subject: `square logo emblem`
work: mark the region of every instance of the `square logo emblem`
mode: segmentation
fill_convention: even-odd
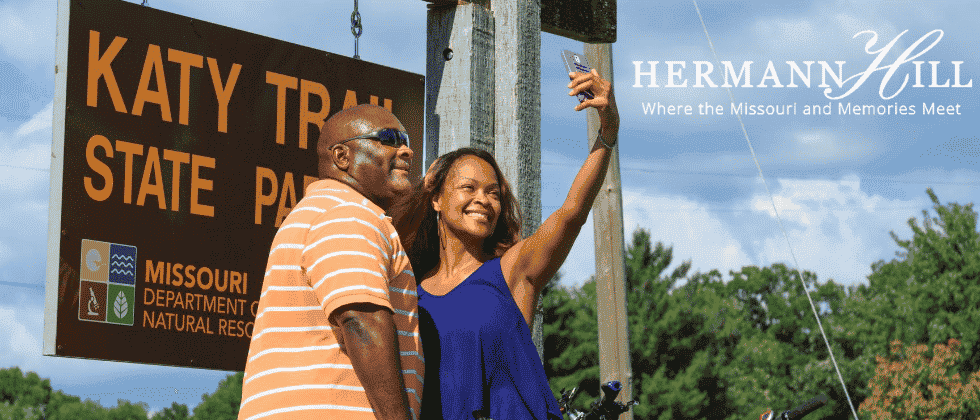
[[[79,291],[79,312],[78,316],[79,320],[99,322],[105,322],[107,314],[107,288],[108,284],[104,282],[81,280]]]
[[[79,296],[79,320],[133,326],[135,317],[135,283],[137,267],[137,248],[134,246],[83,239],[81,245],[81,259]]]
[[[110,283],[108,286],[107,303],[108,309],[107,311],[106,322],[116,324],[127,325],[132,326],[134,322],[134,315],[135,287],[131,286],[114,284]]]
[[[113,283],[135,285],[136,265],[136,257],[137,249],[133,246],[117,244],[112,243],[110,247],[109,266],[109,281]]]
[[[110,244],[105,242],[83,239],[81,249],[81,259],[80,276],[82,280],[101,282],[107,282],[109,278],[110,266]]]

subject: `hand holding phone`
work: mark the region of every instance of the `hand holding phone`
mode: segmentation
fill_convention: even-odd
[[[576,95],[580,102],[575,106],[574,110],[579,111],[589,108],[594,108],[598,113],[604,134],[618,133],[619,125],[619,117],[611,81],[604,79],[595,69],[591,68],[584,55],[565,50],[561,54],[571,80],[567,87],[571,89],[568,95]]]
[[[592,69],[589,65],[584,55],[572,52],[568,50],[563,50],[562,56],[567,72],[570,73],[575,72],[590,73]],[[576,95],[580,103],[595,97],[589,89]]]

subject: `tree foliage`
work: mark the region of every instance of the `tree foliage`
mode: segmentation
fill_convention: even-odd
[[[42,379],[34,372],[22,373],[18,367],[0,370],[0,420],[148,420],[148,404],[141,402],[133,403],[126,400],[118,400],[116,406],[107,408],[91,400],[82,401],[79,397],[52,390],[49,379]],[[240,372],[223,380],[213,394],[203,394],[201,403],[194,409],[194,416],[190,416],[186,405],[174,402],[171,406],[153,414],[152,420],[198,420],[236,419],[241,398],[242,373]]]
[[[653,245],[649,233],[637,230],[626,250],[627,304],[634,395],[642,404],[633,408],[637,418],[754,418],[767,408],[785,410],[822,393],[831,399],[813,418],[851,418],[849,404],[819,330],[823,327],[854,406],[873,396],[876,359],[889,355],[889,343],[895,340],[932,346],[957,339],[956,370],[970,373],[980,369],[980,276],[980,235],[972,205],[942,204],[931,189],[926,191],[933,204],[933,215],[924,210],[921,223],[912,217],[908,222],[913,234],[909,240],[890,234],[900,250],[895,260],[874,262],[867,284],[845,288],[831,280],[818,283],[816,273],[798,272],[778,263],[767,267],[748,266],[730,273],[729,280],[716,271],[688,275],[689,261],[669,275],[664,272],[671,262],[671,249],[658,242]],[[598,394],[598,345],[595,283],[590,281],[578,288],[553,287],[543,299],[545,311],[545,367],[555,390],[579,386],[591,394],[581,396],[572,404],[583,408]],[[812,307],[819,311],[821,325],[816,324]]]
[[[147,404],[143,402],[135,403],[136,404],[121,399],[117,401],[117,406],[111,409],[107,410],[107,414],[106,418],[110,420],[146,420],[148,417],[147,408]]]
[[[768,407],[789,407],[822,392],[844,400],[824,387],[834,387],[835,378],[803,288],[811,288],[814,301],[826,317],[843,310],[846,289],[831,282],[819,284],[814,273],[799,274],[779,263],[769,267],[745,267],[725,281],[719,271],[689,274],[690,262],[685,262],[668,275],[665,271],[672,261],[672,249],[658,242],[653,245],[649,233],[638,229],[626,251],[627,308],[634,396],[641,403],[632,409],[637,418],[683,419],[756,417]],[[572,405],[584,409],[598,394],[598,345],[595,283],[591,281],[576,289],[553,287],[544,297],[546,370],[556,392],[578,386],[584,391]],[[835,403],[824,414],[844,410]]]
[[[913,418],[932,419],[980,419],[980,372],[974,372],[967,378],[962,378],[956,371],[961,354],[960,342],[951,338],[947,344],[936,344],[930,353],[928,346],[919,344],[905,346],[897,340],[890,343],[890,355],[886,357],[878,356],[875,374],[870,384],[872,391],[871,396],[862,402],[860,409],[862,416],[874,420],[909,419]]]
[[[242,389],[244,373],[240,372],[227,376],[219,385],[215,392],[211,394],[203,394],[202,401],[198,406],[194,408],[194,414],[193,418],[196,420],[233,420],[237,419],[240,407],[242,396]]]
[[[154,414],[151,418],[151,420],[189,420],[191,417],[187,406],[183,404],[179,404],[175,402],[170,406]]]
[[[961,370],[971,372],[980,369],[980,295],[980,235],[977,231],[977,214],[972,208],[972,204],[962,205],[956,203],[942,204],[930,188],[927,192],[931,200],[936,217],[924,210],[921,227],[915,218],[909,218],[908,224],[914,234],[911,239],[903,240],[892,232],[891,236],[902,250],[897,253],[898,258],[886,263],[882,261],[874,263],[867,285],[856,289],[855,314],[876,322],[858,325],[857,333],[866,336],[862,343],[856,343],[860,349],[878,355],[888,355],[890,341],[898,340],[907,343],[921,343],[930,346],[947,342],[951,338],[958,340],[962,347]]]
[[[18,367],[0,370],[0,418],[17,420],[24,419],[36,419],[42,416],[44,408],[50,399],[51,391],[50,380],[42,379],[34,372],[22,373]]]

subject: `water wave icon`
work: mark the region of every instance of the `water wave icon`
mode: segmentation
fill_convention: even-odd
[[[113,243],[109,255],[108,262],[109,281],[114,283],[127,284],[134,284],[136,275],[138,269],[136,257],[137,251],[135,246]]]

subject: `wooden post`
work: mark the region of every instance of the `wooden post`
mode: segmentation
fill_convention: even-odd
[[[496,67],[495,72],[495,155],[504,175],[510,183],[518,200],[522,216],[522,233],[525,238],[536,232],[541,220],[541,140],[540,81],[541,5],[535,1],[505,0],[493,0],[493,10],[496,29],[495,40]],[[532,338],[543,362],[543,345],[541,304],[539,300],[532,323]]]
[[[537,230],[540,220],[540,3],[517,0],[494,0],[490,10],[490,2],[485,0],[471,3],[438,3],[430,5],[428,15],[426,134],[426,169],[437,156],[462,147],[477,147],[494,153],[503,172],[513,188],[523,215],[522,228],[525,237]],[[532,336],[539,355],[543,358],[541,314],[536,310],[532,331]]]
[[[623,387],[617,400],[624,403],[632,400],[632,372],[630,362],[628,324],[626,305],[623,215],[618,146],[612,150],[612,156],[602,188],[594,203],[593,210],[594,223],[600,369],[600,383],[615,380],[620,381]],[[584,48],[587,59],[603,78],[613,82],[612,49],[610,44],[586,44]],[[594,143],[600,124],[597,112],[589,112],[587,130],[590,146]],[[632,411],[624,414],[624,419],[632,419]],[[613,142],[617,139],[606,139]]]
[[[426,79],[426,169],[437,156],[462,147],[474,147],[493,152],[494,104],[494,19],[489,7],[489,0],[462,4],[433,4],[429,6],[427,24],[428,33]]]

